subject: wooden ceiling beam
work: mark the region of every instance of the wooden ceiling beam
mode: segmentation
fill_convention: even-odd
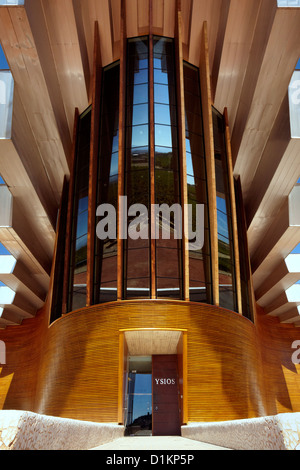
[[[262,14],[269,2],[262,2],[262,7],[259,17],[258,25],[264,24],[263,35],[256,38],[255,34],[247,72],[245,78],[236,120],[232,136],[233,153],[236,159],[235,164],[235,173],[240,175],[243,189],[243,195],[246,205],[250,194],[250,188],[264,150],[282,103],[286,95],[293,71],[300,55],[299,31],[300,15],[300,8],[293,10],[276,8],[274,12],[276,2],[272,2],[263,17]]]

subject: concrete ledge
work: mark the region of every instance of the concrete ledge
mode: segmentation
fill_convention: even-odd
[[[287,413],[274,416],[226,422],[200,423],[190,423],[186,426],[182,426],[182,436],[188,438],[227,448],[238,450],[300,450],[300,413]]]
[[[0,411],[0,450],[87,450],[93,448],[102,444],[107,443],[124,436],[124,427],[114,423],[97,423],[68,419],[52,417],[23,411]]]

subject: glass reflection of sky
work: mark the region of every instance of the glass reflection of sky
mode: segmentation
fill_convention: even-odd
[[[137,85],[147,83],[148,79],[148,69],[141,69],[143,70],[135,71],[134,76],[134,85]]]
[[[165,104],[169,104],[170,101],[169,96],[169,87],[165,85],[159,84],[155,84],[154,87],[154,101],[157,103]]]
[[[154,108],[155,122],[159,124],[170,125],[171,125],[171,121],[170,108],[168,105],[159,104],[155,103]]]
[[[228,243],[229,237],[228,226],[228,222],[226,212],[227,211],[226,207],[226,203],[225,199],[219,196],[217,196],[217,214],[218,232],[220,240],[224,241]]]
[[[132,148],[136,147],[140,147],[147,146],[149,141],[148,136],[148,125],[139,125],[141,126],[136,126],[132,128],[132,135],[131,146]]]
[[[172,147],[172,135],[171,128],[170,126],[158,125],[156,123],[155,128],[155,144],[159,146]]]
[[[88,209],[88,196],[86,196],[84,197],[80,199],[79,198],[78,209],[78,213],[80,213]]]
[[[148,104],[138,104],[140,105],[135,105],[133,106],[132,119],[132,126],[144,124],[148,123]]]
[[[152,374],[134,374],[135,378],[135,382],[133,402],[133,422],[137,418],[144,415],[151,414],[152,410]]]
[[[133,105],[145,103],[149,102],[148,101],[148,85],[146,84],[140,84],[142,85],[138,85],[134,86],[133,95]]]

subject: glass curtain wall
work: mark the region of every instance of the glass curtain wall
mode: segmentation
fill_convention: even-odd
[[[209,221],[207,183],[202,116],[199,72],[197,68],[192,66],[188,63],[184,63],[184,86],[186,134],[186,155],[187,177],[188,203],[193,209],[191,217],[193,231],[196,231],[196,204],[204,204],[204,246],[200,248],[189,250],[189,295],[191,301],[197,301],[211,304],[212,292],[210,248]]]
[[[149,44],[148,37],[128,39],[127,52],[127,65],[126,138],[125,171],[125,192],[128,208],[138,204],[144,206],[147,215],[149,211],[150,190],[149,175],[150,168],[149,161]],[[129,215],[127,221],[127,232],[128,236],[124,243],[124,298],[150,297],[150,242],[149,225],[144,214],[138,213]],[[138,217],[144,220],[139,223]]]
[[[118,173],[119,151],[119,88],[120,70],[119,61],[103,70],[102,85],[102,96],[100,120],[100,139],[98,165],[97,198],[97,207],[101,204],[110,204],[115,210],[116,217],[118,212]],[[94,291],[94,302],[95,304],[117,300],[117,234],[115,231],[115,238],[111,237],[104,240],[96,237],[95,256]],[[107,217],[106,212],[102,217]]]
[[[156,298],[182,298],[183,288],[182,238],[176,236],[176,225],[178,213],[173,212],[175,205],[181,209],[179,149],[174,39],[154,36],[150,47],[149,36],[127,39],[125,123],[124,174],[118,176],[119,162],[119,108],[120,66],[119,61],[103,69],[102,78],[98,164],[96,208],[103,204],[109,204],[115,208],[115,237],[102,240],[96,236],[93,256],[95,261],[93,304],[117,300],[118,259],[117,252],[118,177],[124,178],[124,194],[127,198],[127,211],[138,203],[139,209],[127,214],[127,237],[123,246],[123,298],[150,298],[152,272],[155,276]],[[189,296],[191,301],[212,303],[211,254],[209,222],[208,194],[199,72],[198,68],[183,62],[186,135],[186,157],[188,202],[193,209],[190,214],[193,230],[196,229],[196,204],[204,205],[204,246],[189,250]],[[74,175],[73,218],[71,230],[71,248],[68,305],[68,312],[86,306],[89,166],[91,122],[91,107],[79,117]],[[237,311],[234,247],[224,122],[223,116],[213,108],[213,116],[217,203],[219,281],[220,306]],[[150,222],[151,200],[159,207],[158,230],[155,240],[155,272],[151,269],[152,255]],[[150,151],[150,142],[154,136],[154,147]],[[149,50],[153,51],[153,57],[149,58]],[[100,217],[95,214],[97,225]],[[153,96],[150,86],[153,81]],[[161,210],[164,204],[168,211]],[[103,221],[107,213],[101,215]]]
[[[233,240],[231,206],[230,200],[228,175],[227,156],[225,141],[225,129],[223,116],[213,108],[213,119],[214,137],[215,159],[216,181],[217,203],[218,248],[219,272],[219,290],[220,306],[235,311],[237,310],[237,306],[234,257],[234,244]]]
[[[75,310],[86,306],[87,278],[87,244],[88,222],[88,197],[89,175],[90,143],[91,117],[91,107],[87,111],[80,116],[78,124],[77,150],[76,155],[74,175],[73,217],[71,234],[70,269],[68,305],[68,311]]]
[[[179,157],[178,146],[177,124],[175,56],[173,39],[158,37],[154,37],[153,42],[154,92],[154,130],[155,152],[155,205],[167,204],[170,210],[174,204],[181,204],[180,191]],[[161,211],[159,215],[159,237],[156,241],[156,281],[157,297],[163,297],[182,298],[182,239],[176,239],[175,217],[179,214],[169,213]],[[163,233],[170,228],[169,238],[164,239]]]

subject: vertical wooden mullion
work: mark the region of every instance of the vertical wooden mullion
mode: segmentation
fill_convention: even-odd
[[[188,202],[187,185],[186,147],[185,134],[186,134],[185,121],[184,81],[183,66],[182,37],[182,23],[181,0],[177,0],[176,10],[175,27],[176,60],[176,75],[177,97],[178,121],[179,154],[180,164],[181,197],[182,215],[182,253],[183,275],[183,299],[187,301],[189,300],[189,251],[188,228],[188,219],[187,206]]]
[[[225,108],[224,111],[225,136],[227,159],[228,176],[229,182],[229,186],[231,209],[232,220],[233,242],[234,261],[235,271],[236,290],[237,298],[237,307],[238,313],[242,314],[241,280],[240,273],[240,262],[239,249],[238,232],[237,221],[236,206],[235,193],[233,172],[232,157],[231,143],[229,125],[227,108]]]
[[[120,197],[124,195],[124,181],[125,159],[125,112],[126,90],[126,44],[127,40],[126,21],[126,4],[125,0],[121,0],[121,13],[120,36],[120,72],[119,95],[119,151],[118,174],[118,213],[117,248],[117,299],[122,301],[123,295],[123,288],[124,248],[124,242],[121,236],[123,226],[124,218],[123,208],[120,204]]]
[[[219,306],[219,274],[218,251],[217,218],[216,180],[215,167],[214,139],[213,132],[212,99],[208,46],[207,24],[205,21],[203,27],[202,40],[200,52],[200,69],[201,91],[203,118],[203,122],[205,142],[205,148],[207,171],[208,199],[209,205],[209,222],[210,232],[211,254],[212,278],[212,301],[214,305]]]
[[[76,107],[74,118],[73,140],[72,147],[71,163],[70,174],[69,186],[68,199],[67,219],[66,228],[65,252],[64,263],[64,274],[63,289],[62,310],[62,314],[67,313],[69,290],[70,270],[71,244],[72,229],[73,213],[73,207],[74,189],[75,181],[74,183],[75,163],[76,158],[77,138],[78,130],[79,112]]]
[[[188,422],[188,376],[187,378],[188,370],[188,352],[187,348],[188,342],[187,333],[185,330],[182,334],[183,348],[183,366],[182,364],[183,370],[183,402],[182,407],[183,405],[182,416],[182,424],[187,424]]]
[[[250,310],[254,320],[255,320],[256,308],[256,304],[254,290],[253,282],[251,265],[247,234],[247,227],[242,191],[240,177],[235,178],[235,191],[237,203],[239,210],[239,219],[241,227],[240,235],[241,239],[242,247],[244,250],[243,254],[246,258],[245,262],[246,266],[247,274],[247,285],[249,298]]]
[[[97,177],[98,169],[99,137],[100,102],[101,90],[101,77],[102,69],[100,48],[99,31],[98,22],[95,22],[94,33],[94,59],[92,83],[92,100],[91,123],[90,152],[89,175],[88,204],[88,226],[87,249],[87,292],[86,305],[89,306],[93,304],[94,280],[95,252],[96,214]]]
[[[64,245],[65,237],[65,227],[64,225],[68,207],[68,193],[69,183],[65,176],[63,185],[56,229],[56,234],[54,250],[52,266],[50,278],[49,293],[49,302],[50,306],[49,313],[49,322],[54,314],[54,310],[58,303],[54,301],[57,296],[58,283],[62,281],[61,280],[58,274],[59,270],[59,266],[65,254],[63,249]],[[61,312],[55,312],[60,316]],[[62,298],[60,298],[62,307]],[[63,282],[62,285],[63,288]]]
[[[155,232],[155,224],[156,224],[154,207],[155,203],[155,148],[154,125],[154,72],[153,49],[153,18],[152,1],[150,0],[149,3],[149,122],[150,130],[149,135],[150,143],[149,141],[150,149],[150,225],[151,229],[150,244],[150,261],[151,277],[150,275],[151,282],[150,291],[151,299],[156,299],[156,241],[153,235]]]
[[[124,332],[120,332],[119,335],[119,361],[118,382],[118,423],[120,424],[124,424],[124,409],[123,405],[124,401],[124,395],[123,391],[124,381],[124,348],[125,336]]]

